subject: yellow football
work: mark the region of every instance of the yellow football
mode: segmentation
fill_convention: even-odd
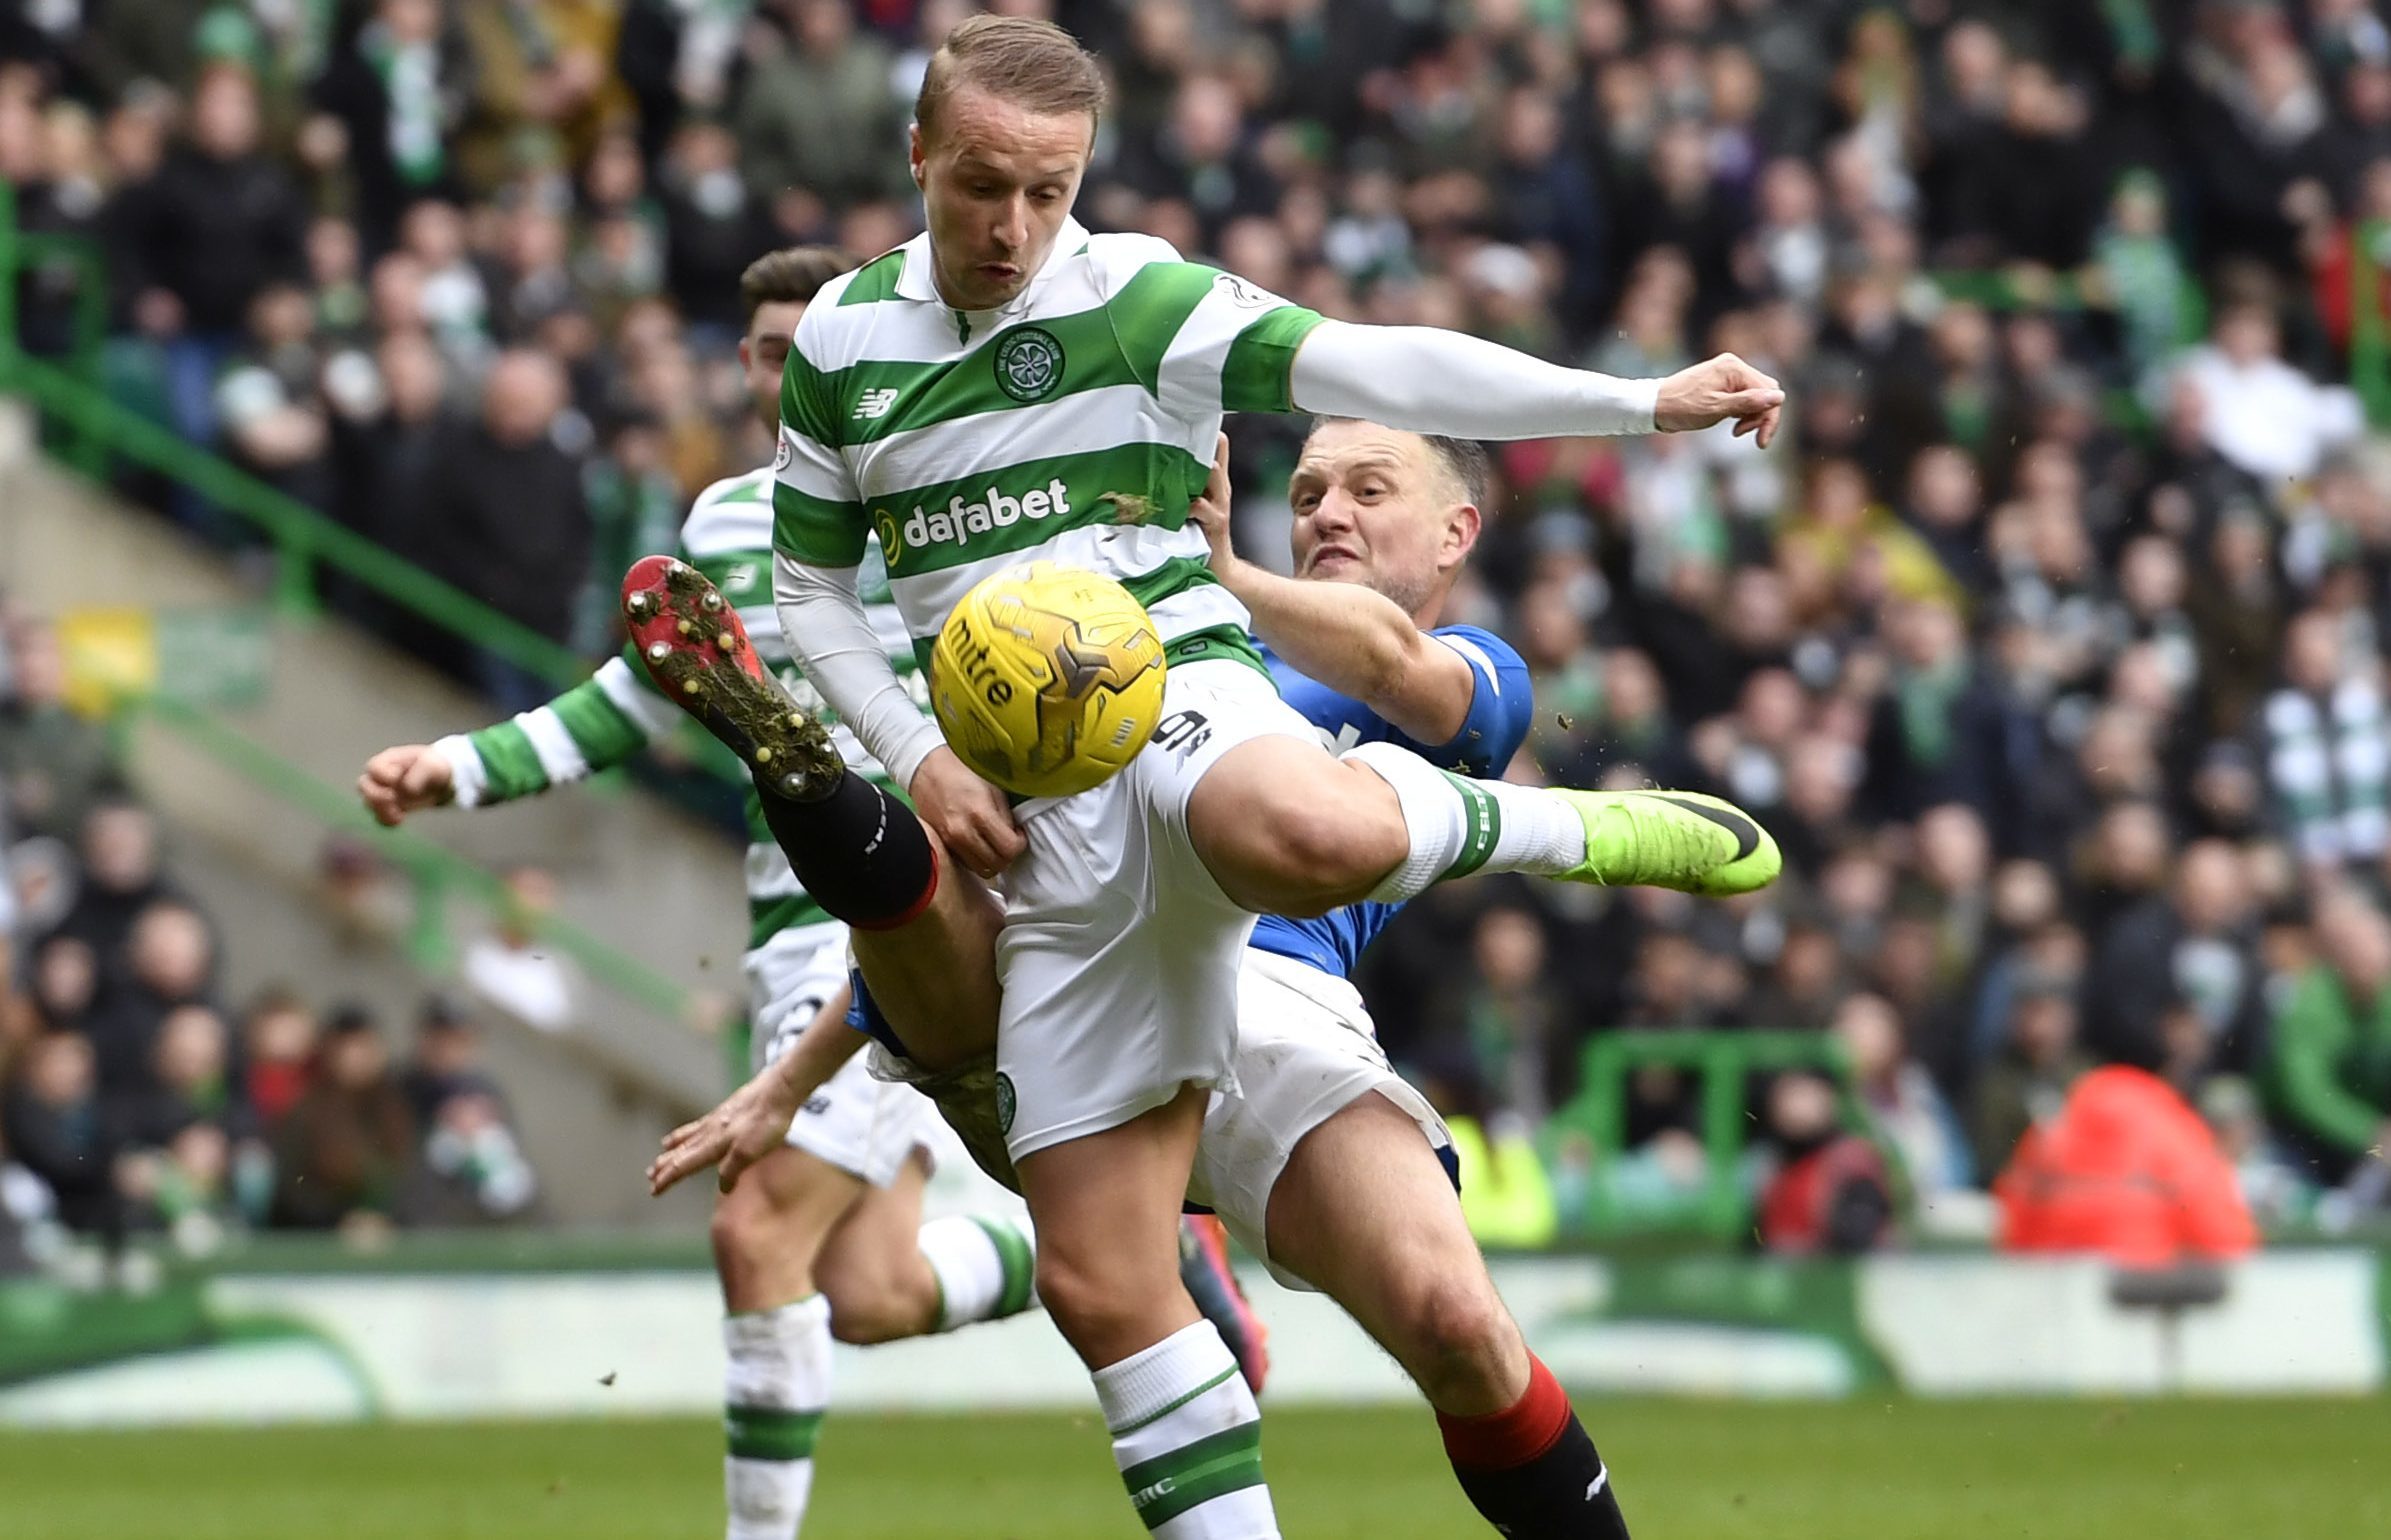
[[[1026,798],[1064,796],[1093,788],[1126,766],[1150,739],[1161,718],[1166,667],[1161,640],[1145,608],[1118,582],[1088,570],[1040,560],[1002,570],[978,582],[956,605],[935,641],[930,666],[931,706],[949,744],[975,773]]]

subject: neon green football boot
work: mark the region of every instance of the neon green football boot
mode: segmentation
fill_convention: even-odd
[[[1781,874],[1782,860],[1778,844],[1756,820],[1732,803],[1709,795],[1664,789],[1607,792],[1554,789],[1577,810],[1586,829],[1588,856],[1582,866],[1561,875],[1563,880],[1606,886],[1657,886],[1707,897],[1726,897],[1764,888]]]

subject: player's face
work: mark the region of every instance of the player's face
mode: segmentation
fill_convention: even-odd
[[[739,354],[745,384],[758,419],[770,430],[777,431],[783,372],[798,322],[806,306],[797,302],[767,302],[758,307],[741,341]]]
[[[1299,578],[1358,583],[1378,591],[1415,614],[1438,592],[1445,575],[1465,557],[1476,528],[1476,512],[1458,498],[1434,452],[1418,435],[1364,423],[1330,423],[1316,430],[1307,440],[1290,484],[1293,557]]]
[[[912,173],[921,188],[940,292],[949,305],[962,310],[995,310],[1019,296],[1047,257],[1075,199],[1093,142],[1093,120],[1087,113],[1042,114],[1019,107],[975,87],[962,86],[947,99],[935,139],[926,139],[918,125],[912,130]]]

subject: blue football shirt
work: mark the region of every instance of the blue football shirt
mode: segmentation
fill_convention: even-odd
[[[1460,731],[1445,745],[1421,745],[1366,706],[1300,673],[1264,646],[1263,654],[1285,700],[1315,726],[1333,753],[1367,742],[1389,742],[1414,751],[1438,767],[1480,778],[1498,777],[1526,738],[1533,712],[1532,686],[1525,662],[1509,644],[1482,628],[1457,624],[1430,632],[1469,663],[1475,689]],[[1363,950],[1389,922],[1401,906],[1365,901],[1311,920],[1266,916],[1258,920],[1251,946],[1298,960],[1339,976],[1348,976]]]

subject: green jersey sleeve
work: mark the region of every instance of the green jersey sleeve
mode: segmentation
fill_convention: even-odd
[[[618,764],[673,726],[676,709],[655,692],[627,648],[625,654],[608,660],[592,676],[532,710],[468,733],[443,739],[434,747],[450,761],[458,805],[469,807],[532,796]]]
[[[1106,301],[1115,336],[1134,373],[1174,418],[1199,419],[1228,411],[1292,411],[1291,367],[1302,341],[1323,317],[1219,269],[1173,260],[1151,260],[1128,273]]]
[[[805,323],[800,321],[797,346],[791,348],[783,376],[780,438],[774,466],[774,550],[809,566],[852,567],[861,561],[868,526],[851,472],[839,452],[841,427],[833,380],[804,354]]]

